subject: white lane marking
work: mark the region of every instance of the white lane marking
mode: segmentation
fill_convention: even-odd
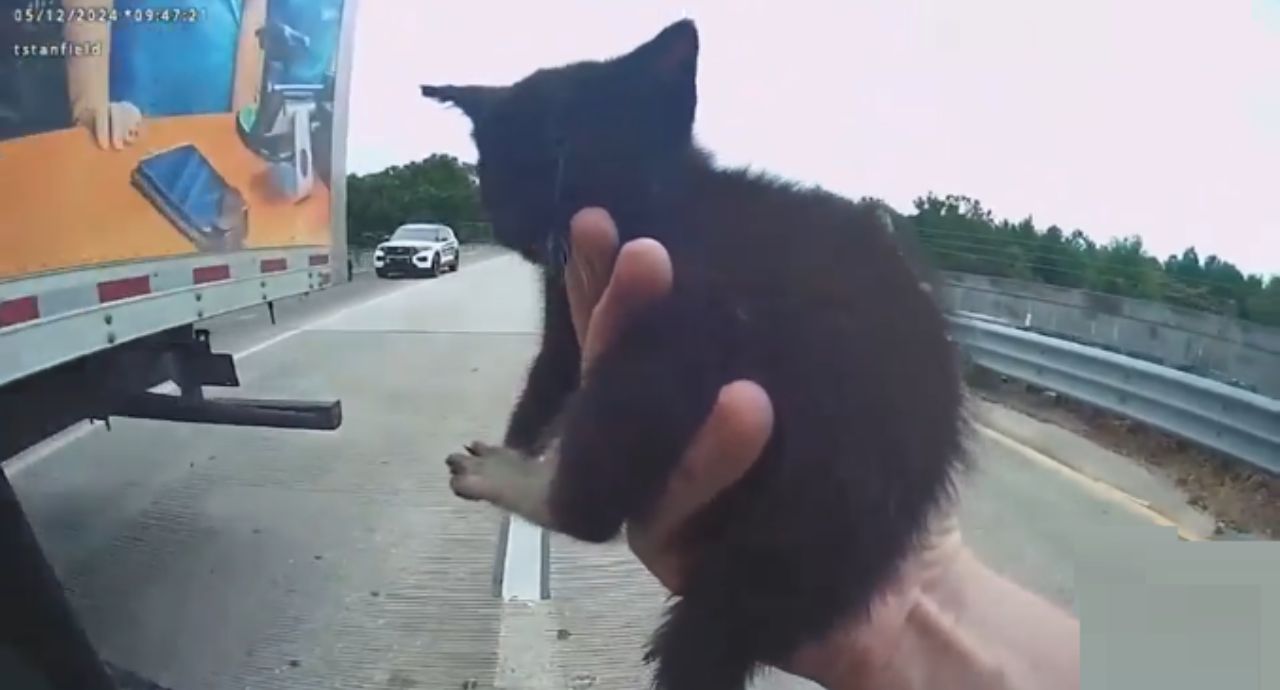
[[[93,433],[106,425],[83,420],[7,459],[1,468],[9,478],[14,478],[40,461]],[[428,285],[431,283],[408,283],[371,299],[351,304],[325,316],[314,318],[294,328],[232,354],[235,360],[243,359],[285,341],[303,331],[315,329],[357,309],[380,302],[407,290]],[[150,392],[170,394],[178,393],[177,387],[171,380],[150,388]]]
[[[383,294],[365,301],[353,303],[324,316],[314,318],[294,328],[274,336],[264,341],[232,354],[236,360],[247,357],[280,343],[304,331],[315,330],[352,312],[359,308],[364,308],[379,303],[408,290],[418,287],[423,287],[431,283],[407,283]]]
[[[92,433],[99,424],[95,424],[83,419],[62,431],[49,437],[17,454],[8,459],[0,468],[10,480],[40,460],[53,454]]]
[[[542,549],[543,529],[513,514],[507,524],[503,568],[501,597],[505,601],[515,601],[536,602],[540,600],[543,589]]]
[[[81,420],[62,431],[38,443],[11,457],[2,467],[8,478],[13,478],[40,460],[53,454],[106,425],[101,422],[91,422],[87,420]],[[152,393],[174,394],[178,393],[178,388],[171,380],[149,388]]]

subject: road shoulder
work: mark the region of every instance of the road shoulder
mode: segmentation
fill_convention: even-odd
[[[1141,505],[1178,526],[1181,531],[1200,539],[1211,539],[1222,532],[1222,520],[1189,487],[1191,483],[1179,480],[1159,467],[1163,458],[1132,451],[1123,454],[1113,443],[1107,443],[1081,423],[1071,424],[1065,411],[1055,415],[1018,397],[1007,395],[1002,391],[984,389],[975,392],[973,405],[976,421],[996,433],[1058,462],[1068,469],[1130,497]]]

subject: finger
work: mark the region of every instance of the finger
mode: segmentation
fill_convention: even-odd
[[[669,591],[679,594],[683,588],[682,578],[684,573],[682,545],[676,541],[677,531],[694,513],[743,476],[760,456],[773,428],[773,412],[770,400],[764,390],[750,381],[737,381],[722,388],[716,404],[690,446],[648,522],[643,524],[627,524],[626,541],[633,552]]]
[[[127,125],[125,114],[119,103],[111,103],[108,107],[108,113],[109,125],[112,147],[118,150],[123,148],[125,132]]]
[[[106,149],[109,145],[109,108],[94,109],[90,117],[95,140],[100,149]]]
[[[618,239],[616,227],[608,213],[600,208],[586,208],[575,214],[570,223],[571,252],[565,276],[572,321],[581,347],[585,340],[592,311],[598,302],[608,282],[614,255],[617,249]]]
[[[620,332],[623,326],[641,308],[670,292],[673,282],[673,270],[669,256],[660,243],[651,239],[639,239],[626,243],[619,252],[610,280],[589,319],[589,326],[582,350],[582,358],[584,371],[600,353],[607,349]]]
[[[707,420],[692,441],[654,513],[654,519],[644,526],[645,536],[658,545],[667,544],[677,529],[718,495],[741,479],[760,457],[773,431],[774,416],[770,398],[763,388],[751,381],[738,380],[723,387]]]

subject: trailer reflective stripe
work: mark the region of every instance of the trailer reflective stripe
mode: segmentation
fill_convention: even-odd
[[[101,282],[96,285],[99,298],[99,302],[104,304],[151,293],[151,284],[150,275],[144,275]]]
[[[36,296],[25,296],[0,302],[0,328],[40,318],[39,304]]]
[[[286,258],[282,258],[264,259],[260,261],[260,273],[270,273],[283,271],[287,269],[288,263]]]
[[[196,285],[212,282],[227,280],[231,279],[231,267],[227,264],[200,266],[192,269],[192,283]]]
[[[195,290],[197,303],[203,291],[215,289],[224,283],[242,280],[278,280],[288,273],[291,265],[310,275],[310,291],[333,285],[334,277],[329,266],[332,254],[314,248],[302,250],[269,250],[250,257],[208,257],[180,262],[155,262],[150,265],[134,266],[131,271],[114,270],[111,279],[70,284],[56,279],[46,279],[44,289],[36,288],[27,294],[0,294],[0,328],[6,332],[30,323],[108,306],[114,310],[122,300],[146,296],[154,297],[183,290]]]

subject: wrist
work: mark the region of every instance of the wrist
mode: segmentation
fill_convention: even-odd
[[[922,690],[945,687],[957,690],[1002,690],[1009,687],[1006,667],[997,651],[973,633],[955,613],[945,608],[939,599],[924,594],[908,613],[891,653],[871,674],[868,686],[891,690]],[[833,686],[836,690],[851,690],[867,681]]]
[[[1050,616],[1069,617],[987,568],[968,549],[957,542],[943,565],[916,582],[910,593],[898,593],[897,611],[886,611],[874,626],[874,634],[844,635],[820,654],[821,663],[806,664],[807,676],[829,690],[875,687],[885,690],[912,690],[944,687],[959,690],[996,690],[1023,685],[1032,678],[1027,671],[1033,668],[1052,678],[1072,675],[1036,663],[1033,659],[1061,657],[1062,640],[1054,638],[1048,651],[1026,638],[1036,638],[1035,628],[1046,611]],[[1057,680],[1036,685],[1059,688]]]
[[[966,626],[961,614],[967,606],[961,592],[922,588],[911,595],[894,618],[894,625],[882,624],[876,625],[876,633],[868,639],[862,635],[846,636],[841,645],[824,655],[825,663],[816,665],[809,677],[829,690],[853,690],[870,686],[886,690],[922,690],[944,687],[956,690],[994,690],[1007,687],[995,653]],[[953,569],[959,570],[967,566],[957,562]],[[949,571],[943,579],[951,580]]]

